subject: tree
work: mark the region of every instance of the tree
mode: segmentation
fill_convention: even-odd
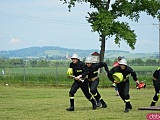
[[[4,59],[0,58],[0,68],[5,68],[6,64],[6,61]]]
[[[106,62],[108,66],[112,66],[114,62],[113,63],[110,59],[106,59],[105,62]]]
[[[132,65],[144,65],[144,63],[141,58],[137,58],[132,60]]]
[[[37,67],[37,62],[38,64],[37,60],[30,60],[30,63],[32,67]]]
[[[44,59],[40,60],[39,60],[37,64],[38,64],[39,67],[48,67],[49,65],[49,61],[48,61]]]
[[[105,47],[105,40],[106,40],[111,37],[114,37],[114,42],[120,46],[120,42],[123,40],[129,45],[132,50],[136,49],[135,48],[136,41],[136,37],[137,37],[133,30],[131,30],[130,26],[125,22],[121,22],[117,20],[122,17],[126,17],[133,21],[138,22],[138,21],[140,17],[140,13],[143,12],[153,17],[154,18],[158,18],[159,21],[160,19],[160,1],[158,0],[115,0],[113,4],[111,1],[112,0],[60,0],[67,4],[68,4],[69,12],[71,9],[71,7],[74,7],[76,2],[81,3],[88,3],[91,5],[89,6],[96,9],[96,11],[87,14],[90,16],[86,17],[86,19],[91,25],[93,33],[94,32],[98,32],[100,37],[99,38],[100,43],[101,41],[100,60],[101,61],[105,60],[104,59]]]
[[[12,58],[14,59],[8,59],[7,62],[9,65],[9,67],[23,67],[24,63],[25,62],[21,59],[16,59]]]
[[[147,59],[145,63],[147,64],[145,65],[158,65],[158,62],[154,59]]]

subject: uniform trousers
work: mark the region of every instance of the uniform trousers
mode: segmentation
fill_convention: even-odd
[[[99,82],[99,78],[96,79],[96,80],[89,82],[90,91],[92,94],[97,96],[96,98],[97,102],[101,97],[97,89]]]
[[[92,96],[89,91],[88,80],[86,79],[85,78],[84,82],[79,81],[75,80],[74,81],[74,82],[71,87],[70,92],[69,90],[70,97],[74,97],[74,95],[80,87],[81,89],[84,94],[86,98],[90,100],[92,97]]]
[[[155,94],[153,98],[154,101],[158,101],[160,94],[160,80],[153,80],[153,84],[155,89]]]
[[[125,80],[127,81],[119,83],[117,85],[119,94],[123,101],[126,101],[130,99],[129,90],[130,85],[129,84],[129,80]]]

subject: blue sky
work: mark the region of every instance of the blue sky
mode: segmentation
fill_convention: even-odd
[[[0,50],[12,50],[30,47],[37,46],[57,46],[66,48],[81,49],[100,49],[100,45],[99,38],[98,34],[95,32],[91,32],[91,28],[84,17],[88,16],[87,12],[93,11],[88,4],[76,4],[76,7],[72,8],[70,13],[68,10],[67,5],[63,4],[60,0],[0,0]],[[154,24],[158,24],[158,20],[146,15],[147,14],[142,14],[140,19],[138,23],[132,22],[126,18],[122,18],[121,21],[125,21],[130,23],[131,29],[133,29],[137,35],[137,41],[135,46],[135,50],[131,50],[131,49],[125,42],[121,42],[121,46],[119,47],[114,44],[113,38],[108,39],[106,42],[106,50],[121,50],[139,53],[154,52],[158,52],[159,42],[159,30],[158,25],[152,25]]]

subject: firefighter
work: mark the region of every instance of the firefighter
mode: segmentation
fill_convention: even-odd
[[[155,70],[155,72],[153,74],[153,83],[155,91],[155,96],[154,94],[153,99],[150,105],[151,106],[155,106],[156,102],[160,99],[160,68],[159,66],[157,70]]]
[[[78,88],[82,88],[81,89],[85,96],[90,102],[91,100],[92,106],[93,107],[91,108],[96,109],[96,102],[95,100],[89,92],[88,81],[87,77],[86,77],[89,72],[88,69],[82,61],[80,61],[80,59],[78,55],[79,54],[74,53],[71,58],[72,62],[70,64],[70,68],[69,70],[73,69],[71,70],[73,70],[73,74],[75,77],[74,76],[74,81],[69,92],[70,104],[70,108],[65,109],[68,111],[74,111],[74,94],[77,92]],[[78,79],[84,79],[84,82],[83,82]]]
[[[99,93],[97,88],[99,83],[98,70],[99,68],[104,67],[107,74],[108,74],[109,71],[108,68],[107,64],[105,62],[93,63],[92,61],[92,57],[90,56],[91,57],[87,57],[85,61],[86,66],[89,68],[88,80],[89,82],[90,91],[96,100],[97,102],[97,107],[100,107],[102,103],[102,108],[106,108],[107,106],[107,105],[102,98],[100,94],[101,93]]]
[[[119,66],[113,67],[109,72],[108,76],[111,81],[116,83],[117,87],[118,87],[118,91],[121,98],[124,102],[125,104],[125,108],[124,112],[129,112],[130,109],[132,109],[132,106],[130,102],[129,86],[130,85],[129,82],[129,75],[131,75],[132,76],[134,81],[138,84],[139,84],[139,82],[137,78],[137,76],[135,72],[132,68],[127,65],[127,61],[125,59],[121,59],[119,63]],[[119,74],[123,76],[119,77],[119,76],[118,77],[120,80],[121,81],[118,81],[114,78],[117,78],[112,76],[117,74],[116,73],[118,73],[118,75],[119,75]]]

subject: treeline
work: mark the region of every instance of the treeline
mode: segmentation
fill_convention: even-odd
[[[0,58],[0,67],[3,68],[10,67],[8,68],[17,67],[25,67],[23,66],[28,67],[51,67],[55,66],[60,67],[65,67],[69,66],[70,60],[54,60],[38,59],[39,60],[35,59],[26,59],[28,60],[20,59],[4,59]],[[135,66],[154,66],[158,65],[158,60],[154,59],[149,59],[143,60],[139,58],[135,59],[130,60],[132,59],[127,60],[128,65]],[[106,59],[105,62],[109,65],[107,66],[112,66],[113,64],[116,60],[116,58],[114,61],[109,59]],[[81,60],[84,62],[85,60],[86,59]]]
[[[158,60],[149,58],[145,60],[140,59],[142,58],[137,58],[135,59],[127,59],[127,64],[131,66],[154,66],[159,65]],[[108,58],[105,62],[110,66],[114,65],[113,64],[114,61],[115,63],[116,59],[113,61],[112,61],[109,59]]]
[[[63,61],[61,60],[54,61],[43,59],[37,59],[39,60],[33,59],[29,60],[28,58],[27,60],[21,59],[14,59],[16,58],[12,59],[1,59],[0,57],[0,67],[3,68],[11,68],[26,67],[50,67],[55,66],[60,67],[60,66],[64,67],[69,64],[70,61],[64,60]]]

